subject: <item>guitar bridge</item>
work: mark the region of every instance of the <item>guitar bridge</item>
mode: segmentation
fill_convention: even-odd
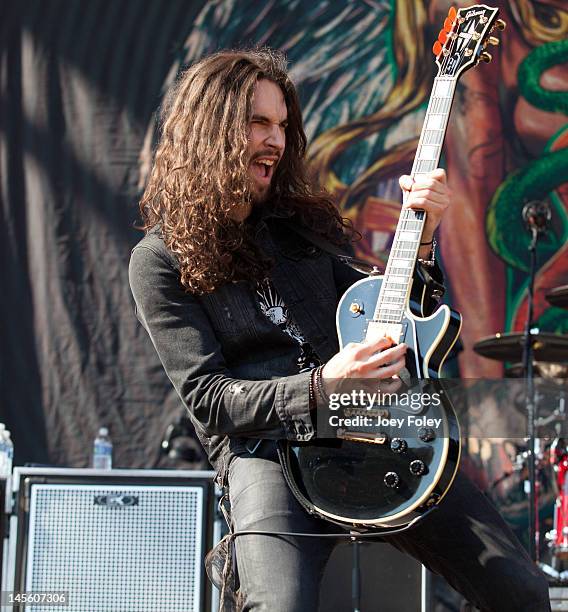
[[[385,444],[387,440],[387,435],[383,433],[357,432],[347,431],[341,428],[339,428],[336,433],[337,437],[348,441],[361,442],[373,444]]]

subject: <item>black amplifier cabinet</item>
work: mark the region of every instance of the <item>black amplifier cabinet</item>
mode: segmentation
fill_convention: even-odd
[[[16,606],[14,610],[74,612],[201,612],[210,610],[213,604],[204,569],[204,556],[213,544],[215,497],[212,472],[163,470],[114,470],[27,468],[15,468],[13,483],[15,501],[10,528],[8,570],[13,580],[4,587],[16,592],[67,593],[68,603],[65,607],[24,605]]]

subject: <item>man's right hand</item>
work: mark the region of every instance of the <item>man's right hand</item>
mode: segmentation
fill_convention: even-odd
[[[405,366],[407,344],[394,344],[392,338],[384,337],[370,342],[351,342],[345,346],[324,365],[322,372],[322,379],[324,391],[328,396],[336,390],[337,385],[340,380],[353,379],[382,380],[396,378],[390,382],[396,384],[392,391],[396,391],[401,382],[396,376]]]
[[[397,375],[405,366],[405,360],[407,345],[403,343],[395,345],[391,338],[384,337],[371,342],[349,343],[327,362],[322,371],[322,377],[325,391],[329,394],[332,382],[344,379],[387,379]]]

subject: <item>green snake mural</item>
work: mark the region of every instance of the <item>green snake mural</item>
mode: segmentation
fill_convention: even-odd
[[[568,236],[568,214],[565,202],[556,190],[568,179],[568,123],[549,140],[541,157],[525,166],[510,173],[495,193],[487,212],[487,232],[491,247],[510,267],[508,274],[507,328],[518,329],[522,324],[522,316],[526,310],[524,302],[529,264],[528,248],[530,237],[523,224],[521,210],[526,202],[548,198],[552,207],[553,217],[551,229],[538,245],[538,261],[541,268],[539,273],[553,279],[568,271],[565,259]],[[544,88],[540,81],[542,73],[559,64],[568,62],[568,39],[544,44],[530,52],[520,65],[517,78],[520,94],[535,108],[551,112],[568,114],[568,91],[551,91]],[[537,325],[544,330],[563,333],[568,331],[568,319],[563,311],[557,308],[545,308],[541,305]]]

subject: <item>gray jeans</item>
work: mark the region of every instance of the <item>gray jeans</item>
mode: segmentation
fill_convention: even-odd
[[[480,609],[496,612],[549,612],[548,583],[491,503],[464,475],[459,473],[440,508],[416,527],[404,534],[384,538],[388,543],[413,556],[433,572],[441,575],[471,603]],[[235,538],[237,564],[241,590],[245,599],[244,610],[274,612],[316,612],[318,605],[319,583],[326,563],[337,541],[333,539],[245,535]],[[252,530],[297,532],[319,534],[337,532],[339,528],[308,515],[297,502],[285,482],[273,442],[266,441],[255,455],[236,457],[230,464],[228,479],[233,527],[235,531]]]

